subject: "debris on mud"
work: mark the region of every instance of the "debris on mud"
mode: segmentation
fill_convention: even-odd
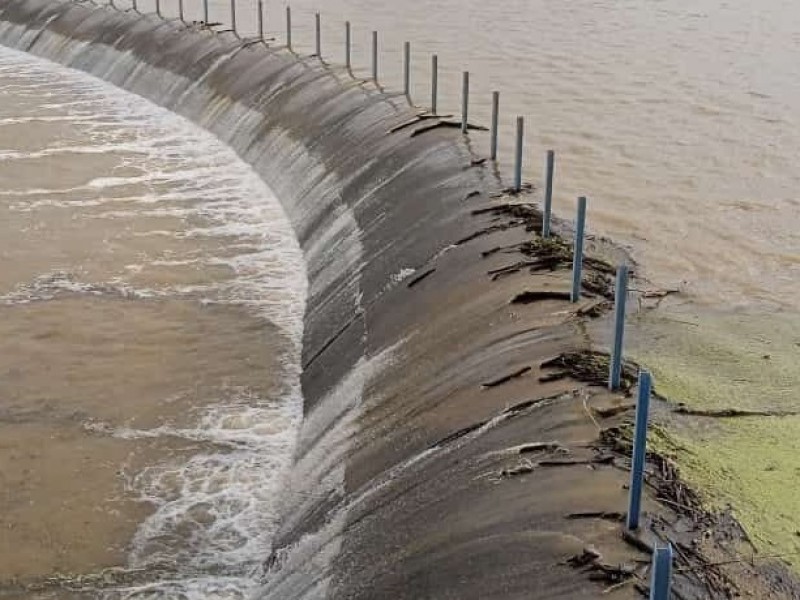
[[[525,366],[513,372],[494,380],[481,384],[483,388],[491,388],[499,386],[523,375],[531,371],[531,366]]]
[[[412,288],[431,275],[436,271],[436,268],[431,268],[410,280],[407,285],[408,288]]]
[[[594,385],[605,387],[608,382],[610,359],[607,353],[586,350],[582,351],[562,354],[552,359],[545,361],[540,365],[542,369],[557,369],[557,371],[543,376],[539,378],[540,382],[550,382],[570,377],[576,380]],[[627,395],[634,386],[637,380],[637,374],[636,367],[630,363],[623,363],[620,385],[620,390]]]
[[[510,304],[529,304],[548,300],[567,301],[571,300],[569,292],[545,291],[525,291],[518,294],[511,300]]]
[[[717,409],[706,409],[692,408],[682,404],[673,409],[674,413],[683,415],[713,418],[731,418],[754,417],[779,417],[796,416],[800,414],[800,411],[784,410],[755,410],[731,408]]]
[[[637,577],[637,571],[641,569],[641,565],[629,564],[612,565],[604,562],[602,554],[597,549],[592,546],[586,546],[581,553],[568,558],[565,563],[577,569],[582,569],[589,573],[589,579],[596,581],[603,581],[612,584],[619,584],[633,579]]]
[[[558,236],[544,238],[537,235],[524,242],[507,246],[496,247],[482,253],[483,258],[499,253],[507,254],[520,253],[525,259],[500,268],[488,271],[493,281],[526,269],[531,273],[546,271],[566,270],[572,268],[573,250],[567,240]],[[542,228],[542,214],[534,205],[525,203],[505,203],[473,210],[472,215],[492,215],[497,220],[504,216],[510,219],[505,223],[497,223],[481,231],[488,233],[508,228],[512,226],[524,226],[528,232],[540,232]],[[615,267],[600,258],[586,255],[584,259],[584,276],[582,282],[582,290],[591,294],[609,299],[613,298]]]
[[[586,512],[579,512],[569,513],[564,517],[569,520],[595,519],[612,521],[613,522],[621,522],[624,518],[624,514],[619,512],[614,511],[610,512],[606,511],[588,511]]]

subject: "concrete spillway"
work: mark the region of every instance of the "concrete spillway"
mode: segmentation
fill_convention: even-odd
[[[304,252],[309,280],[303,347],[304,420],[282,503],[282,523],[271,556],[263,556],[261,598],[595,598],[602,588],[565,561],[591,545],[607,545],[610,558],[623,561],[637,552],[618,543],[618,525],[603,519],[564,519],[567,514],[593,511],[602,515],[625,509],[624,473],[612,467],[596,442],[598,421],[588,413],[586,387],[567,377],[539,379],[543,359],[588,347],[580,312],[562,298],[569,276],[558,264],[525,277],[510,276],[533,265],[512,269],[538,217],[536,211],[491,196],[500,187],[490,168],[475,157],[460,130],[436,119],[421,118],[404,96],[387,94],[317,60],[176,21],[49,0],[1,0],[0,42],[94,75],[180,114],[218,136],[251,165],[279,198]],[[608,597],[633,597],[636,592],[628,585]],[[596,391],[596,402],[610,400]]]

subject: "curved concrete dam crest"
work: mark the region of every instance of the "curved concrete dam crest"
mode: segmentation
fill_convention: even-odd
[[[570,272],[559,258],[544,262],[529,242],[542,217],[524,196],[504,196],[491,164],[472,153],[467,136],[410,105],[407,98],[354,79],[346,69],[203,27],[144,15],[51,0],[0,0],[0,43],[87,72],[186,117],[219,137],[251,165],[280,200],[304,252],[309,283],[302,352],[304,417],[281,508],[282,523],[270,556],[264,556],[259,599],[339,598],[596,598],[605,586],[567,560],[597,546],[611,563],[642,560],[641,550],[622,543],[614,519],[564,519],[570,514],[612,515],[626,507],[626,473],[610,464],[597,440],[599,426],[586,404],[620,403],[620,399],[567,377],[546,377],[545,359],[590,347],[583,323],[606,293],[596,285],[578,307],[566,301]],[[634,586],[619,586],[607,598],[639,598]],[[683,597],[713,597],[691,582]],[[589,281],[607,280],[589,266]],[[658,511],[650,497],[646,508]]]

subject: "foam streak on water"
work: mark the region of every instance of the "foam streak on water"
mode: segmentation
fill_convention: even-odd
[[[44,270],[28,275],[23,264],[16,282],[5,281],[4,305],[44,301],[65,293],[116,295],[133,298],[185,297],[209,304],[240,305],[280,328],[293,347],[285,356],[285,376],[279,397],[263,398],[244,388],[223,389],[218,401],[198,412],[190,426],[165,425],[148,429],[91,423],[92,432],[122,439],[175,438],[199,443],[200,452],[169,459],[128,475],[129,491],[155,507],[134,537],[129,566],[151,568],[156,575],[137,585],[105,592],[112,598],[242,598],[254,583],[251,576],[269,551],[270,538],[275,526],[277,499],[292,452],[301,411],[298,369],[306,286],[303,257],[280,205],[261,179],[230,150],[209,134],[173,114],[85,75],[4,48],[0,55],[0,169],[5,163],[0,202],[24,223],[27,215],[50,215],[123,233],[102,239],[102,247],[83,249]],[[36,136],[36,127],[56,127],[69,126],[59,138],[34,148],[10,128]],[[60,175],[59,161],[76,160],[80,154],[97,161],[96,173],[82,177],[70,172]],[[33,165],[40,177],[13,177]],[[77,131],[82,139],[69,139]]]

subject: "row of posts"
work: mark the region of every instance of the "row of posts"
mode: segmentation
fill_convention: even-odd
[[[516,120],[516,132],[513,189],[516,193],[522,190],[522,175],[524,132],[524,117],[518,116]],[[498,154],[499,109],[499,92],[495,91],[492,95],[492,109],[490,135],[490,158],[496,161]],[[461,129],[464,134],[468,133],[469,95],[469,72],[462,73],[462,106]],[[403,67],[404,93],[411,100],[411,43],[405,41],[403,51],[404,63]],[[438,109],[438,56],[434,54],[431,58],[431,112],[435,115]],[[372,80],[377,84],[379,80],[378,55],[378,31],[372,31],[371,54],[372,58],[371,71]],[[348,70],[352,71],[352,33],[350,21],[345,23],[345,65]],[[315,13],[315,56],[322,60],[322,46],[321,17],[320,13]],[[265,28],[263,0],[258,0],[257,33],[259,40],[265,41]],[[292,19],[291,6],[286,6],[286,41],[288,49],[292,49]],[[544,235],[548,238],[550,231],[550,202],[552,197],[550,193],[546,194],[545,212],[545,226]],[[552,178],[554,163],[553,151],[547,153],[547,173],[548,191],[552,188]],[[237,35],[236,0],[230,0],[231,31]],[[209,23],[209,0],[203,0],[203,23]],[[184,0],[179,0],[179,19],[185,22]],[[161,16],[161,0],[155,0],[156,13]],[[132,0],[132,9],[138,12],[138,0]]]
[[[652,375],[642,368],[638,375],[634,433],[626,526],[631,532],[640,528],[642,495],[643,490],[650,400],[652,393]],[[629,273],[628,265],[622,264],[617,267],[615,282],[613,336],[609,365],[608,382],[609,391],[620,390],[623,366],[622,361]],[[653,549],[650,600],[670,600],[673,552],[670,544]],[[571,301],[576,303],[580,298],[582,265],[583,261],[587,199],[580,196],[575,224]],[[545,197],[546,211],[549,211],[552,191],[552,154],[548,152],[548,164]],[[549,223],[549,215],[545,216],[544,223]]]
[[[626,526],[631,530],[639,529],[646,449],[647,424],[652,383],[651,375],[643,369],[639,375],[629,503]],[[621,387],[622,363],[627,294],[629,274],[627,264],[617,267],[615,286],[614,319],[614,331],[608,381],[609,390],[616,391]],[[587,197],[579,197],[578,202],[574,239],[571,302],[580,301],[581,292],[587,205]],[[651,600],[668,600],[671,586],[672,549],[669,544],[654,550],[650,596]],[[549,238],[551,234],[552,205],[555,164],[555,153],[551,150],[546,153],[542,237]],[[519,116],[516,125],[515,162],[513,190],[519,193],[522,189],[522,168],[524,129],[524,118]],[[490,135],[490,154],[492,161],[497,159],[499,109],[499,92],[492,93],[492,109]],[[470,84],[469,72],[465,71],[462,76],[461,132],[468,133],[469,98]],[[438,95],[438,55],[433,55],[431,59],[431,112],[436,115]],[[404,42],[404,92],[410,100],[410,79],[411,65],[410,42]],[[378,33],[372,32],[372,79],[378,83]],[[346,27],[346,65],[351,69],[351,29],[348,21]],[[317,55],[321,60],[320,16],[316,13],[316,45]],[[287,7],[287,27],[290,22],[290,11]]]
[[[653,379],[648,371],[641,370],[639,374],[628,510],[626,520],[627,529],[634,531],[639,528],[646,453],[649,406]],[[613,338],[608,377],[608,386],[611,391],[619,390],[621,384],[623,347],[629,272],[627,266],[623,264],[617,267],[615,286]],[[578,202],[575,229],[570,300],[574,303],[580,301],[581,293],[587,206],[587,197],[579,197]],[[669,544],[654,551],[650,596],[651,600],[668,600],[671,586],[672,549]],[[551,224],[555,155],[552,150],[546,153],[545,169],[542,238],[551,237]],[[520,115],[516,121],[516,134],[513,191],[522,191],[522,171],[524,120]],[[499,92],[492,93],[492,107],[490,137],[490,157],[496,161],[498,152]],[[466,134],[469,128],[469,71],[462,74],[462,98],[461,131]],[[431,56],[431,112],[436,115],[438,107],[438,55]],[[411,98],[411,45],[405,41],[403,49],[404,64],[403,75],[405,96]],[[352,70],[352,34],[350,21],[345,23],[345,62],[347,70]],[[372,31],[372,79],[378,84],[378,31]],[[315,50],[317,58],[322,59],[321,15],[315,13]],[[291,7],[286,6],[286,30],[287,48],[292,49],[292,24]],[[258,0],[258,38],[264,40],[263,0]],[[236,0],[230,0],[231,29],[236,33]],[[209,22],[208,0],[203,0],[204,22]],[[183,0],[179,0],[179,17],[184,20]],[[160,0],[155,0],[157,14],[161,17]],[[133,0],[133,9],[137,10],[137,0]]]
[[[517,119],[515,154],[514,181],[513,190],[519,192],[522,188],[522,171],[524,128],[524,119],[520,115]],[[497,160],[498,151],[499,109],[499,92],[495,91],[492,95],[492,111],[490,135],[490,155],[492,160]],[[467,134],[468,128],[470,81],[470,73],[466,71],[462,75],[462,93],[461,132]],[[411,44],[406,40],[403,47],[403,92],[411,101]],[[431,97],[430,102],[432,114],[437,114],[438,106],[438,56],[434,54],[431,58]],[[379,81],[379,70],[378,59],[379,53],[378,32],[373,30],[371,48],[371,78],[377,85]],[[348,20],[345,24],[345,65],[348,70],[352,71],[352,30],[351,25]],[[322,46],[321,14],[317,12],[315,16],[315,56],[323,61]],[[287,47],[291,49],[292,43],[291,7],[286,6],[286,27]],[[260,39],[264,39],[263,26],[263,8],[261,0],[259,0],[258,30]],[[548,181],[552,181],[553,153],[548,151]],[[235,9],[233,0],[230,7],[233,26],[235,32]],[[547,232],[549,236],[549,219]]]
[[[637,398],[634,422],[634,431],[626,527],[631,531],[637,531],[640,527],[642,495],[647,454],[646,449],[650,403],[652,392],[652,376],[647,370],[639,369],[637,385]],[[627,265],[623,264],[617,267],[615,286],[613,336],[609,367],[608,386],[611,391],[620,390],[623,367],[622,363],[629,271]],[[651,569],[650,600],[669,600],[671,591],[673,552],[671,544],[654,547]],[[578,297],[580,281],[580,264],[582,260],[586,205],[586,198],[579,198],[577,217],[573,271],[573,302]]]
[[[640,528],[642,495],[643,490],[650,400],[652,393],[652,376],[647,370],[641,369],[638,375],[634,433],[626,526],[631,532]],[[609,364],[608,389],[615,392],[621,388],[623,364],[622,364],[629,272],[628,265],[622,264],[617,267],[615,279],[613,337]],[[656,548],[653,553],[650,592],[650,600],[669,600],[671,585],[673,554],[671,544]],[[587,199],[580,196],[575,223],[571,300],[576,303],[580,298],[582,265],[583,261]],[[545,192],[545,212],[549,213],[552,195],[552,154],[548,153],[548,165]],[[543,233],[549,225],[549,215],[545,214]]]

